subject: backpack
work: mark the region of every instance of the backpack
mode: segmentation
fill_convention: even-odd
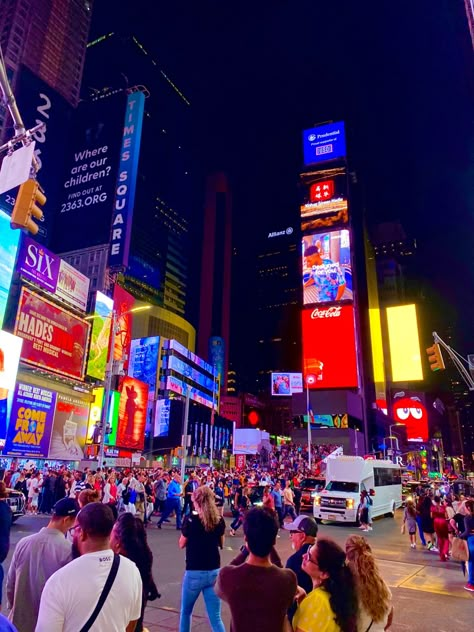
[[[137,499],[137,492],[135,489],[131,489],[133,490],[130,490],[129,503],[134,504],[136,503]]]

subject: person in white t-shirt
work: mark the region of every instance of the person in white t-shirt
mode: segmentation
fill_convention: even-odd
[[[114,523],[113,511],[109,506],[101,503],[92,503],[87,505],[78,513],[73,530],[73,543],[72,548],[74,560],[53,574],[46,583],[41,599],[36,632],[77,632],[82,629],[95,609],[111,569],[114,558],[114,554],[110,546],[110,536]],[[119,556],[120,562],[116,577],[104,604],[90,630],[92,632],[133,632],[140,617],[142,604],[142,582],[139,571],[135,564],[123,556]]]

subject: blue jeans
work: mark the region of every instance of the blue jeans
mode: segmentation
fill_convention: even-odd
[[[191,628],[191,616],[196,601],[202,591],[210,626],[213,632],[225,632],[225,628],[221,618],[221,603],[214,590],[214,586],[220,569],[207,571],[189,570],[185,572],[182,585],[181,608],[180,617],[179,632],[190,632]]]
[[[468,567],[468,583],[474,585],[474,535],[470,535],[467,539],[468,546],[469,552],[469,560],[467,565]]]
[[[296,516],[295,511],[292,505],[284,505],[284,509],[283,520],[285,519],[287,515],[291,515],[290,516],[294,521],[296,518]]]
[[[181,529],[181,498],[167,498],[164,511],[161,516],[157,524],[161,525],[163,521],[167,519],[174,510],[176,513],[176,528]]]
[[[416,522],[417,524],[420,537],[422,545],[425,546],[426,546],[426,542],[423,531],[422,526],[422,521],[420,516],[417,516],[416,518]]]

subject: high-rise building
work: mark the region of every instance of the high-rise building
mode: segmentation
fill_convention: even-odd
[[[211,363],[215,363],[213,347],[218,349],[222,366],[221,387],[225,393],[227,380],[229,349],[232,243],[232,201],[229,183],[224,173],[216,173],[207,178],[203,231],[203,247],[201,269],[201,285],[198,336],[198,354],[208,359]]]
[[[92,13],[93,0],[7,0],[0,3],[0,44],[9,76],[14,88],[22,65],[26,67],[65,99],[71,106],[76,106],[79,100],[86,47]],[[3,136],[6,119],[5,110],[0,110],[0,136]]]
[[[469,27],[471,35],[473,46],[474,48],[474,0],[465,0],[466,11],[468,20]]]
[[[199,243],[189,237],[198,229],[200,214],[195,206],[199,205],[196,192],[196,171],[191,168],[193,164],[190,145],[191,105],[185,95],[162,69],[140,41],[132,35],[110,33],[89,43],[84,73],[83,98],[91,107],[115,99],[115,94],[127,93],[136,86],[146,95],[132,228],[129,264],[123,272],[121,284],[137,298],[165,308],[183,317],[196,321],[197,308],[189,298],[189,265],[198,257]],[[97,236],[92,233],[84,235],[82,245],[64,251],[68,261],[76,261],[82,270],[91,265],[92,285],[103,290],[107,285],[105,263],[107,259],[109,233],[101,243],[90,243]],[[101,211],[111,218],[112,208],[108,201]]]

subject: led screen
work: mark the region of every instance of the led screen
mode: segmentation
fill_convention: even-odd
[[[306,377],[310,375],[315,376],[310,388],[315,389],[338,388],[349,388],[358,386],[358,378],[354,320],[354,310],[351,304],[342,306],[319,307],[302,310],[302,319],[304,373]]]
[[[77,398],[59,393],[57,401],[50,447],[48,457],[49,459],[64,460],[82,460],[84,457],[84,451],[86,442],[88,421],[89,417],[89,404]]]
[[[405,426],[407,438],[408,441],[417,442],[426,442],[429,438],[429,425],[428,412],[425,403],[425,393],[401,391],[393,393],[392,402],[392,416],[395,423]],[[397,435],[397,428],[394,426],[391,433]]]
[[[18,247],[19,240],[21,232],[18,230],[12,230],[10,226],[10,218],[7,214],[0,210],[0,327],[2,326],[11,283],[12,275],[15,268],[15,263]]]
[[[141,450],[144,446],[145,431],[148,397],[148,385],[134,378],[128,377],[124,377],[121,382],[119,390],[120,390],[119,420],[116,444],[121,447]]]
[[[393,382],[405,382],[423,380],[423,374],[420,347],[417,315],[416,306],[412,304],[387,308],[387,320],[389,339],[389,344]]]
[[[344,224],[348,222],[347,177],[344,169],[332,169],[323,171],[305,178],[304,197],[300,209],[303,232],[313,231],[338,224]]]
[[[349,231],[346,229],[327,232],[320,232],[305,236],[302,240],[303,276],[303,301],[305,305],[353,299],[350,241]]]
[[[149,385],[149,398],[154,399],[156,387],[158,363],[159,345],[160,338],[157,336],[131,340],[130,357],[128,372],[129,376],[133,377]]]
[[[21,358],[24,362],[70,377],[83,380],[85,363],[89,338],[90,324],[23,287],[21,292],[15,325],[14,334],[23,338]]]
[[[9,390],[14,389],[18,370],[23,340],[19,337],[4,331],[0,329],[0,390],[4,389]]]
[[[92,320],[92,325],[91,342],[87,367],[87,374],[99,380],[104,380],[108,356],[108,351],[110,342],[110,338],[113,304],[113,300],[101,292],[97,292],[96,297],[95,308]]]
[[[316,164],[330,160],[345,158],[346,152],[345,127],[343,121],[339,122],[322,125],[309,129],[303,131],[303,149],[304,165]]]
[[[275,396],[288,396],[294,394],[303,392],[303,388],[302,373],[294,373],[280,372],[271,374],[271,394]]]

